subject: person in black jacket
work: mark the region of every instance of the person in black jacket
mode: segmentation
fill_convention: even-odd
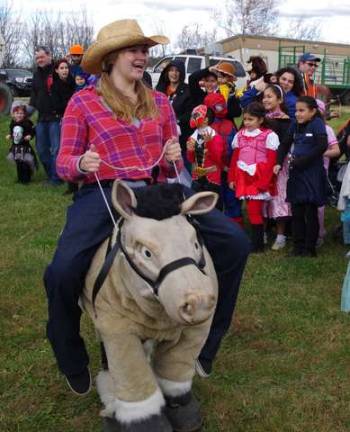
[[[173,60],[165,67],[160,76],[156,89],[157,90],[167,95],[170,102],[171,103],[175,113],[179,129],[179,140],[182,150],[182,154],[187,168],[189,165],[186,158],[186,143],[188,138],[191,134],[192,130],[189,125],[192,108],[191,99],[188,84],[185,83],[185,66],[183,62],[178,60]]]
[[[56,123],[53,127],[58,138],[57,138],[60,143],[61,129],[61,121],[68,103],[71,97],[77,89],[76,79],[78,74],[74,78],[71,72],[68,61],[67,59],[63,58],[55,62],[54,68],[53,83],[51,89],[51,94],[53,107],[56,117]],[[73,193],[78,189],[78,185],[74,183],[68,183],[68,188],[65,194]],[[57,154],[54,156],[56,161]],[[59,147],[58,146],[57,152],[58,154]]]
[[[29,105],[35,108],[38,112],[38,121],[36,127],[36,147],[39,158],[44,168],[48,178],[50,185],[58,185],[62,183],[56,173],[55,158],[57,154],[59,146],[59,136],[57,136],[57,124],[56,113],[53,106],[51,93],[51,89],[53,82],[53,67],[51,54],[48,48],[41,46],[35,50],[35,60],[37,65],[37,69],[33,76],[32,91]]]

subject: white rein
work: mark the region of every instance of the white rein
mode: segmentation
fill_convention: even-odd
[[[136,166],[126,167],[121,167],[115,166],[101,159],[101,163],[102,163],[111,168],[115,170],[122,171],[136,170],[139,171],[147,171],[151,170],[158,165],[164,156],[167,146],[166,144],[162,151],[160,156],[155,163],[149,166],[142,168]],[[117,228],[117,223],[114,217],[113,213],[103,189],[98,176],[97,172],[95,172],[94,175],[96,179],[99,188],[105,204],[107,208],[112,221],[115,228]],[[178,183],[180,183],[180,176],[175,162],[173,160],[172,163],[175,171]]]

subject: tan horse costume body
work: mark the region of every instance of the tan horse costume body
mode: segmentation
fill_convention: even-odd
[[[187,432],[197,430],[201,423],[198,408],[191,393],[195,362],[208,335],[217,301],[217,280],[212,261],[207,251],[198,239],[196,230],[187,219],[186,215],[197,215],[206,213],[214,208],[218,196],[210,192],[202,192],[194,195],[183,202],[178,215],[161,220],[157,220],[138,216],[135,212],[137,202],[134,191],[121,182],[115,182],[112,192],[112,204],[123,219],[120,235],[123,251],[119,251],[95,301],[95,309],[93,305],[93,286],[106,257],[108,239],[102,244],[95,256],[86,279],[86,285],[82,299],[84,308],[92,319],[105,346],[109,369],[100,373],[97,379],[97,388],[105,408],[101,415],[114,417],[120,431],[136,432],[181,431]],[[155,293],[150,285],[129,264],[125,254],[148,280],[156,280],[162,269],[170,263],[185,257],[190,258],[194,264],[188,263],[166,274]],[[150,340],[155,341],[151,362],[147,358],[143,343]],[[205,264],[202,270],[195,264],[204,259]],[[112,240],[116,241],[119,228],[115,228]]]

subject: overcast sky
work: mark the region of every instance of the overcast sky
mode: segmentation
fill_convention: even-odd
[[[86,0],[82,3],[70,0],[13,0],[14,7],[21,11],[23,16],[27,16],[33,10],[57,10],[68,11],[77,10],[83,6],[87,9],[96,31],[106,24],[117,19],[130,18],[136,18],[147,35],[158,33],[168,36],[174,45],[177,35],[185,24],[199,23],[203,29],[212,28],[215,24],[212,19],[214,9],[224,4],[225,0],[216,1],[206,0]],[[350,43],[350,0],[286,0],[281,2],[280,14],[282,18],[282,23],[286,23],[288,19],[303,16],[311,20],[319,20],[322,25],[322,34],[320,39],[330,42],[337,42]],[[221,33],[221,37],[225,37],[225,33]]]

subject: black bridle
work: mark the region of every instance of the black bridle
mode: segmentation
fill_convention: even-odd
[[[150,286],[155,296],[158,298],[159,287],[168,274],[182,267],[190,265],[194,265],[204,274],[206,274],[204,270],[206,263],[204,253],[204,244],[203,239],[199,230],[199,224],[189,216],[187,216],[188,222],[195,228],[198,241],[201,248],[201,256],[199,262],[196,262],[192,257],[184,257],[173,261],[165,265],[159,272],[157,279],[153,280],[148,277],[137,267],[128,254],[121,241],[121,230],[123,223],[123,219],[119,223],[118,231],[116,241],[113,246],[111,246],[112,240],[112,236],[110,237],[105,259],[105,261],[95,281],[92,294],[92,302],[94,311],[96,316],[95,301],[97,296],[110,270],[118,251],[122,252],[131,268]]]

